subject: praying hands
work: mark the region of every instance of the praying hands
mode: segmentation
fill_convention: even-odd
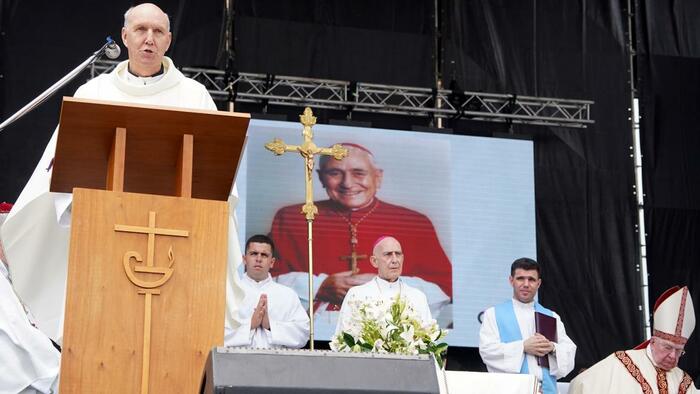
[[[267,294],[261,294],[259,301],[253,313],[251,320],[251,329],[255,329],[261,327],[265,329],[270,330],[270,325],[268,312],[267,305]]]

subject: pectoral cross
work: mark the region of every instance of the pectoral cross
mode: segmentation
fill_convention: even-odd
[[[351,238],[350,240],[351,250],[351,254],[346,256],[340,256],[339,259],[349,262],[349,268],[354,275],[360,272],[357,266],[357,261],[361,259],[366,259],[368,255],[358,255],[356,251],[356,247],[358,243],[356,226],[349,222]]]
[[[309,294],[310,338],[310,349],[314,350],[313,287],[313,264],[312,253],[313,249],[312,230],[312,224],[315,216],[318,212],[318,209],[313,202],[313,186],[312,179],[315,155],[327,155],[332,156],[337,160],[341,160],[348,155],[348,150],[337,143],[330,148],[320,148],[314,144],[312,128],[316,123],[316,117],[314,117],[311,109],[307,106],[301,116],[300,114],[300,121],[304,127],[302,132],[303,142],[301,145],[287,145],[281,140],[277,138],[266,144],[265,148],[271,151],[276,155],[281,155],[285,152],[298,152],[304,160],[305,166],[305,203],[302,208],[301,212],[307,218],[309,278],[308,284]]]
[[[344,256],[340,256],[340,260],[349,261],[349,268],[352,272],[353,275],[359,273],[359,268],[358,270],[357,264],[358,260],[365,259],[367,258],[367,255],[358,255],[356,252],[355,248],[353,247],[350,255]]]

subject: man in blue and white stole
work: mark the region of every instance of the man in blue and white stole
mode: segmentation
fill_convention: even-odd
[[[542,281],[540,266],[536,261],[528,258],[521,258],[513,261],[509,281],[513,289],[513,298],[503,303],[490,308],[485,311],[480,332],[479,352],[489,372],[532,374],[541,382],[543,394],[557,394],[556,380],[567,375],[574,367],[576,346],[567,335],[560,317],[554,312],[544,307],[534,300]],[[554,317],[557,321],[557,342],[551,342],[535,331],[535,311]],[[537,364],[536,357],[548,356],[549,368],[542,368]]]

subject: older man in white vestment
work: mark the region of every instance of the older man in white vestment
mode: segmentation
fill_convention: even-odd
[[[309,340],[309,318],[304,310],[296,293],[290,288],[279,284],[274,281],[269,273],[275,262],[273,241],[266,235],[255,235],[247,240],[243,260],[246,270],[241,282],[244,290],[245,296],[235,318],[238,327],[234,330],[227,329],[225,340],[225,346],[241,346],[259,348],[302,348]]]
[[[60,362],[60,353],[46,336],[34,326],[31,315],[25,308],[13,290],[3,250],[2,242],[0,240],[0,364],[2,368],[0,375],[0,393],[49,393],[55,391],[58,386],[58,377]],[[0,207],[0,226],[9,212],[10,204],[2,203]]]
[[[534,300],[541,283],[540,266],[536,261],[528,258],[519,258],[512,263],[509,281],[513,289],[513,298],[485,311],[480,333],[479,352],[489,372],[533,374],[540,380],[543,394],[553,394],[557,392],[556,380],[568,374],[574,367],[576,346],[567,335],[560,317]],[[551,342],[535,330],[535,311],[551,316],[556,319],[557,342]],[[539,367],[536,358],[545,356],[548,358],[549,368]]]
[[[568,393],[575,394],[652,394],[690,394],[700,392],[693,384],[691,377],[677,366],[679,358],[685,353],[685,344],[695,328],[695,314],[692,299],[687,287],[680,288],[676,286],[668,290],[660,296],[654,307],[653,336],[633,350],[617,351],[577,376],[571,383]]]
[[[58,130],[55,130],[32,176],[20,195],[4,226],[0,230],[0,236],[4,241],[8,257],[13,263],[10,268],[17,292],[32,309],[37,318],[39,328],[59,343],[62,338],[72,195],[63,193],[48,193]],[[111,73],[101,75],[81,86],[74,97],[196,109],[216,110],[216,106],[204,86],[184,76],[165,55],[172,38],[168,16],[154,4],[145,3],[129,9],[124,16],[124,26],[121,34],[123,42],[128,51],[129,59],[120,63]],[[232,300],[242,296],[236,273],[241,253],[238,243],[234,210],[237,200],[234,192],[230,199],[229,238],[226,324],[232,326],[236,305]]]
[[[407,301],[419,315],[422,322],[429,323],[432,319],[427,299],[424,293],[417,289],[409,286],[400,279],[403,267],[404,256],[401,245],[396,238],[389,236],[382,236],[375,243],[370,261],[373,267],[377,268],[378,272],[377,276],[365,283],[351,288],[344,299],[340,311],[334,337],[345,331],[350,324],[351,313],[350,302],[357,300],[374,300],[379,299],[390,301],[398,296]]]

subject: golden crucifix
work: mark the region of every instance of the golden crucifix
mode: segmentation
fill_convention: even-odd
[[[118,224],[114,225],[114,231],[143,234],[148,234],[146,265],[135,265],[132,272],[130,263],[132,258],[138,263],[144,263],[141,254],[136,251],[127,251],[123,257],[123,265],[128,279],[135,285],[141,288],[136,292],[145,296],[143,346],[142,355],[141,394],[147,394],[149,390],[150,359],[152,295],[160,295],[159,287],[166,283],[175,271],[172,267],[174,261],[174,257],[171,246],[168,252],[169,264],[167,268],[156,266],[154,261],[155,249],[155,235],[189,237],[189,231],[156,227],[156,212],[150,210],[148,227]],[[147,281],[137,278],[135,272],[161,275],[163,276],[154,281]]]
[[[276,155],[281,155],[285,152],[297,152],[301,155],[305,162],[305,202],[300,213],[304,214],[307,220],[308,246],[308,256],[309,276],[308,278],[310,330],[310,349],[314,350],[314,319],[313,306],[314,302],[313,291],[313,264],[312,253],[313,249],[312,228],[313,221],[318,210],[313,201],[313,187],[312,178],[314,166],[314,155],[327,155],[332,156],[337,160],[341,160],[348,155],[348,150],[337,143],[330,148],[320,148],[314,144],[312,128],[316,123],[316,119],[313,115],[311,108],[306,107],[302,115],[300,115],[300,122],[304,126],[302,131],[303,141],[302,145],[287,145],[281,140],[277,138],[266,144],[265,148],[271,151]]]

